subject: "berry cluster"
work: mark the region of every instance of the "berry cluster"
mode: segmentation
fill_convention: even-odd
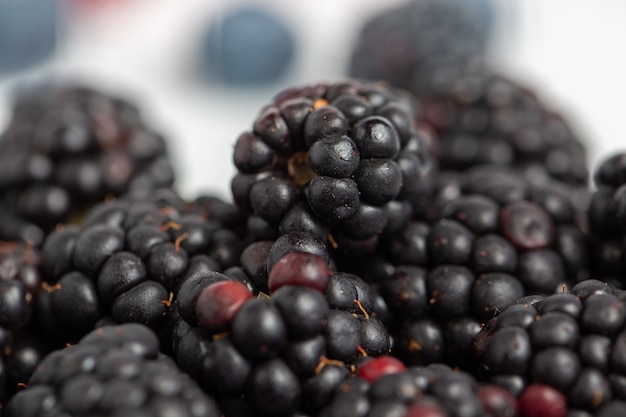
[[[161,189],[144,198],[123,198],[95,205],[85,216],[82,226],[68,225],[51,232],[42,248],[43,268],[46,279],[36,301],[38,316],[48,335],[61,343],[74,342],[92,329],[97,324],[139,322],[156,331],[165,331],[168,339],[167,329],[173,319],[172,302],[182,282],[200,271],[220,271],[236,263],[245,243],[230,222],[239,217],[236,207],[218,200],[198,199],[197,203],[187,203],[170,189]]]
[[[394,354],[413,365],[423,365],[444,360],[448,363],[469,370],[476,367],[471,355],[471,343],[485,321],[517,299],[529,294],[550,294],[565,285],[572,285],[590,276],[587,257],[589,243],[584,226],[584,212],[568,193],[569,187],[555,180],[539,184],[531,183],[521,172],[499,166],[485,165],[466,170],[462,176],[442,175],[436,186],[435,194],[426,218],[421,220],[413,219],[402,231],[382,238],[376,256],[355,266],[351,260],[340,262],[343,268],[363,275],[377,294],[377,312],[395,337]]]
[[[65,221],[108,196],[118,196],[128,192],[146,194],[155,189],[173,185],[173,169],[168,159],[165,140],[146,126],[137,108],[125,100],[104,94],[89,88],[72,85],[47,85],[21,90],[15,99],[12,117],[8,126],[0,137],[0,213],[4,213],[0,225],[0,240],[27,240],[38,246],[46,235],[57,223]]]
[[[189,376],[181,372],[170,358],[159,352],[159,343],[155,334],[145,326],[133,323],[117,326],[106,326],[90,332],[75,345],[49,353],[38,366],[28,384],[28,388],[16,394],[5,410],[6,417],[91,416],[95,415],[126,416],[151,416],[162,415],[197,417],[218,417],[222,415],[212,398],[206,395]]]
[[[432,189],[434,164],[426,136],[417,127],[411,102],[380,83],[368,83],[349,80],[330,84],[319,84],[285,90],[263,109],[255,121],[252,130],[242,133],[236,141],[233,159],[239,173],[232,179],[232,192],[236,203],[253,215],[250,219],[252,229],[263,236],[275,236],[292,231],[303,231],[315,234],[341,252],[362,254],[371,248],[379,235],[386,232],[389,223],[401,228],[402,219],[389,219],[401,210],[396,207],[413,207],[423,210]]]
[[[42,329],[33,319],[34,314],[33,302],[39,292],[42,281],[40,252],[35,248],[23,242],[0,242],[0,404],[4,403],[14,394],[19,385],[24,383],[28,380],[38,363],[52,347],[43,335]]]
[[[504,388],[491,384],[482,384],[469,374],[441,364],[435,364],[424,367],[407,367],[400,361],[391,357],[381,357],[366,361],[358,368],[357,377],[343,383],[338,387],[331,403],[320,412],[319,417],[362,416],[446,417],[515,417],[532,417],[537,416],[527,409],[540,403],[543,408],[564,409],[564,404],[554,391],[548,387],[536,384],[530,386],[519,396],[519,400]],[[536,400],[545,392],[556,397]]]
[[[415,0],[368,26],[352,61],[355,74],[384,81],[349,79],[284,89],[262,108],[251,126],[236,139],[232,157],[238,173],[230,179],[232,202],[210,194],[186,200],[176,191],[164,140],[145,126],[133,104],[76,85],[19,94],[11,123],[0,138],[0,417],[110,416],[253,417],[601,417],[626,415],[625,203],[626,157],[621,153],[607,159],[595,172],[595,191],[587,187],[586,149],[562,117],[547,109],[534,92],[471,61],[484,51],[490,12],[484,1]],[[417,27],[388,49],[375,45],[396,27]],[[455,41],[449,27],[458,28]]]
[[[558,391],[566,399],[570,415],[611,415],[608,409],[616,415],[626,413],[626,361],[626,310],[624,306],[625,293],[597,280],[584,280],[569,290],[547,296],[526,297],[505,309],[496,317],[489,321],[473,343],[483,367],[484,376],[493,383],[507,387],[513,394],[522,391],[528,384],[537,383],[549,385]]]
[[[487,163],[519,167],[533,177],[547,176],[559,179],[567,183],[585,186],[588,179],[587,157],[585,147],[562,116],[548,108],[533,91],[518,83],[481,65],[479,68],[469,67],[456,68],[454,75],[433,87],[432,91],[423,93],[421,119],[439,133],[438,148],[440,165],[444,169],[462,170],[475,165]]]
[[[255,258],[266,263],[254,269],[266,269],[266,293],[258,292],[255,287],[230,278],[229,271],[199,275],[183,282],[175,303],[182,321],[173,334],[174,350],[180,366],[194,377],[204,389],[215,394],[226,413],[268,416],[288,416],[299,410],[315,412],[328,401],[333,390],[355,370],[355,366],[361,359],[387,354],[390,349],[390,338],[384,325],[372,315],[374,306],[373,297],[368,285],[355,275],[331,270],[320,242],[314,235],[301,232],[290,232],[274,242],[266,252],[257,249]],[[242,261],[249,257],[242,253]],[[233,400],[242,397],[244,402]]]

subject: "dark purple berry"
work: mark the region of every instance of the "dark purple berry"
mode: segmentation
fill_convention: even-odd
[[[234,317],[231,325],[232,339],[236,348],[246,356],[253,359],[265,359],[273,357],[284,347],[287,342],[287,327],[285,322],[276,306],[267,299],[263,298],[256,298],[245,302],[239,309]]]

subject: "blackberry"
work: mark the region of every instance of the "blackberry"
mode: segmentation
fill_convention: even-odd
[[[223,225],[234,214],[226,210],[212,212],[210,208],[219,204],[204,199],[206,204],[185,201],[170,189],[159,189],[147,197],[131,196],[97,204],[86,215],[82,226],[69,224],[52,232],[45,241],[42,252],[46,283],[37,301],[38,316],[49,336],[61,343],[73,342],[107,319],[115,323],[139,322],[156,331],[169,342],[169,330],[178,313],[172,303],[183,281],[208,279],[231,265],[234,259],[238,259],[244,245],[241,233]]]
[[[34,318],[33,306],[38,295],[43,278],[41,271],[41,256],[39,250],[23,242],[0,242],[0,409],[12,397],[22,384],[26,383],[38,363],[52,347],[43,334],[42,330]]]
[[[462,170],[481,164],[495,164],[519,167],[533,177],[550,177],[578,186],[585,191],[589,176],[585,144],[563,116],[547,106],[533,90],[513,80],[482,66],[475,67],[458,67],[448,79],[432,87],[431,91],[423,94],[421,104],[420,121],[437,131],[437,143],[439,162],[442,169]]]
[[[463,261],[456,264],[467,265],[478,272],[502,272],[518,276],[529,293],[551,293],[562,282],[576,283],[588,277],[588,227],[585,214],[587,207],[576,195],[571,186],[558,180],[533,181],[516,170],[495,165],[476,166],[467,171],[465,179],[460,183],[438,187],[438,195],[430,211],[430,218],[435,222],[431,230],[430,260],[438,264],[444,263],[453,256],[460,256]],[[469,256],[458,247],[447,244],[436,247],[432,235],[432,229],[441,228],[445,231],[452,224],[473,235],[475,248]],[[452,196],[444,194],[451,189],[455,189]]]
[[[253,286],[254,295],[242,282],[224,274],[211,280],[186,281],[181,288],[176,303],[182,321],[188,324],[178,326],[184,331],[174,335],[173,343],[178,364],[196,379],[202,388],[216,397],[226,415],[290,416],[297,412],[316,413],[329,399],[333,389],[349,376],[363,359],[388,354],[390,347],[390,336],[383,324],[373,316],[373,297],[367,284],[355,275],[332,270],[315,242],[321,243],[315,236],[293,231],[257,252],[254,263],[264,263],[266,287],[272,289],[266,294]],[[263,268],[247,266],[246,270]],[[229,305],[225,308],[219,307],[224,303]]]
[[[338,251],[360,254],[372,249],[372,244],[390,223],[388,212],[393,212],[397,201],[405,202],[417,210],[423,210],[430,196],[435,165],[429,149],[427,135],[416,127],[413,107],[407,93],[394,91],[380,84],[350,80],[288,89],[278,94],[273,101],[262,109],[251,130],[241,134],[236,142],[233,157],[238,172],[231,182],[233,197],[238,206],[252,215],[260,229],[258,235],[270,240],[290,231],[313,232]],[[404,224],[400,219],[395,219],[397,229]]]
[[[589,224],[592,242],[592,269],[595,276],[607,277],[615,285],[624,286],[623,277],[626,266],[626,218],[625,191],[626,177],[624,173],[626,168],[626,153],[618,152],[607,157],[597,165],[594,174],[595,188],[592,195],[588,215]]]
[[[482,367],[481,373],[483,378],[496,384],[503,384],[521,392],[534,384],[546,384],[565,398],[569,415],[604,415],[604,411],[618,406],[624,399],[624,343],[626,339],[626,314],[623,291],[596,280],[586,280],[560,292],[532,299],[523,299],[505,309],[487,323],[475,339],[474,348]],[[513,385],[506,381],[516,381]]]
[[[178,369],[172,359],[160,353],[158,339],[152,331],[143,325],[134,323],[123,325],[102,327],[87,334],[76,344],[49,354],[39,365],[30,379],[26,388],[16,394],[6,407],[4,415],[8,417],[68,415],[79,416],[104,415],[146,416],[175,415],[217,417],[221,414],[213,399],[205,394],[190,377]]]
[[[163,137],[151,130],[142,120],[138,109],[126,100],[85,87],[72,84],[63,85],[47,84],[20,90],[15,98],[12,117],[0,140],[0,210],[7,211],[19,219],[23,225],[7,224],[0,226],[0,237],[6,240],[29,239],[37,246],[41,244],[45,235],[59,223],[68,221],[107,196],[119,196],[126,193],[147,194],[158,188],[172,186],[173,174]],[[36,234],[31,229],[39,230]]]
[[[366,279],[371,282],[379,299],[378,310],[394,337],[394,353],[410,364],[423,365],[433,362],[444,362],[471,371],[476,366],[470,355],[471,342],[483,323],[521,297],[533,294],[550,294],[560,289],[563,284],[571,285],[588,278],[588,239],[583,209],[570,199],[569,186],[556,180],[534,183],[521,173],[511,168],[490,165],[475,167],[464,173],[463,180],[452,176],[437,185],[434,200],[424,220],[414,219],[401,231],[381,237],[379,244],[379,258],[363,262],[360,268],[351,267],[350,262],[339,261],[339,268],[358,273],[363,269],[368,270]]]
[[[493,5],[487,0],[473,0],[469,1],[453,0],[414,0],[407,3],[387,9],[375,15],[364,24],[352,52],[348,73],[353,77],[387,80],[393,85],[414,91],[424,83],[428,85],[437,81],[442,70],[453,64],[458,65],[477,59],[485,60],[494,17]]]
[[[364,362],[358,370],[358,377],[345,382],[338,387],[330,403],[319,413],[319,417],[352,416],[395,416],[416,417],[420,416],[447,417],[475,416],[506,417],[516,416],[516,398],[505,389],[492,385],[481,385],[471,374],[454,370],[446,365],[434,364],[424,367],[412,367],[406,368],[400,363],[394,366],[385,356]]]

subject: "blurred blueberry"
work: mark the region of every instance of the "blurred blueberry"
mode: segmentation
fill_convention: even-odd
[[[36,64],[51,56],[54,51],[57,39],[57,0],[0,0],[0,72],[11,72],[21,70]]]
[[[201,59],[204,73],[208,76],[222,82],[233,85],[242,85],[263,84],[275,81],[284,75],[293,58],[295,50],[295,43],[293,35],[280,18],[261,8],[241,7],[226,13],[210,23],[208,30],[204,35],[202,46]]]

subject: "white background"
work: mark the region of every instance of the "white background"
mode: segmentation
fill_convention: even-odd
[[[198,36],[209,20],[239,2],[223,0],[113,0],[115,4],[79,14],[62,14],[61,42],[55,56],[38,67],[19,74],[0,75],[0,127],[8,119],[8,93],[15,81],[44,74],[85,79],[101,89],[123,94],[139,104],[149,123],[167,136],[177,175],[177,187],[188,197],[208,190],[229,198],[229,183],[234,171],[231,160],[232,146],[239,133],[250,128],[258,109],[285,86],[343,78],[349,53],[363,22],[379,10],[401,2],[402,0],[319,0],[312,2],[289,0],[247,1],[266,6],[285,18],[296,35],[298,52],[286,78],[275,84],[261,88],[235,90],[200,82],[194,74]],[[492,0],[500,13],[493,46],[495,64],[505,73],[530,86],[555,109],[561,111],[588,144],[592,165],[608,153],[620,149],[626,138],[626,0]]]

